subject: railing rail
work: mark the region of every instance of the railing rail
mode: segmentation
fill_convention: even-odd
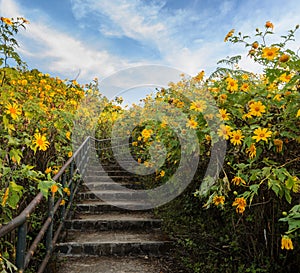
[[[16,267],[18,268],[18,272],[21,273],[28,267],[30,261],[38,247],[39,244],[46,234],[46,254],[37,272],[42,273],[45,269],[48,262],[52,254],[53,248],[63,227],[65,220],[69,213],[74,197],[79,185],[78,180],[73,178],[79,172],[75,165],[81,164],[81,170],[83,170],[88,162],[88,158],[89,154],[88,151],[90,147],[91,138],[87,137],[79,147],[53,178],[54,182],[60,182],[65,187],[70,188],[70,196],[67,204],[62,206],[60,205],[64,196],[60,197],[54,204],[54,196],[52,195],[48,197],[49,206],[46,219],[37,235],[27,250],[26,251],[27,239],[27,225],[30,220],[30,217],[40,203],[43,199],[43,195],[40,191],[25,209],[17,216],[8,223],[0,228],[0,237],[2,237],[17,229],[18,229],[17,236],[16,263]],[[54,223],[54,217],[61,207],[61,211],[59,225],[55,232],[53,231]]]
[[[34,211],[44,198],[42,192],[38,193],[26,208],[17,216],[8,223],[0,228],[0,237],[2,237],[16,230],[17,230],[16,264],[19,273],[23,273],[28,266],[41,241],[46,235],[46,253],[44,258],[38,269],[37,273],[43,273],[52,254],[55,245],[63,228],[66,217],[67,218],[72,206],[73,200],[79,185],[78,180],[74,180],[75,175],[80,171],[80,174],[84,176],[85,171],[89,162],[90,151],[96,151],[100,153],[104,151],[108,151],[112,152],[112,148],[116,148],[125,147],[126,145],[121,140],[121,145],[118,144],[113,146],[111,144],[112,140],[116,141],[123,138],[121,137],[99,140],[89,136],[83,142],[52,179],[56,182],[61,183],[63,187],[68,187],[70,190],[70,195],[67,205],[60,206],[64,196],[59,197],[56,201],[53,195],[49,194],[48,201],[48,209],[45,221],[44,221],[40,230],[28,248],[26,250],[27,242],[27,226]],[[60,218],[57,229],[54,230],[54,217],[58,212],[60,211]]]

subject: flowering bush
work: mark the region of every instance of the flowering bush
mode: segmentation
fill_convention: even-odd
[[[9,19],[1,16],[0,27],[0,155],[0,226],[8,222],[22,211],[40,189],[46,197],[49,191],[53,193],[62,191],[57,184],[51,178],[68,158],[72,156],[71,135],[73,124],[73,118],[81,100],[85,95],[85,90],[75,81],[70,82],[42,73],[35,69],[29,71],[16,51],[18,44],[15,37],[20,28],[24,28],[28,22],[25,18]],[[8,260],[14,255],[14,242],[4,241],[1,237],[0,250],[1,257],[0,265],[3,265],[3,270],[12,268]],[[41,220],[37,218],[32,225],[38,226]],[[17,62],[17,67],[13,67],[13,61]]]
[[[161,150],[160,144],[164,145],[165,161],[156,172],[157,176],[151,187],[168,180],[175,172],[182,155],[178,134],[189,136],[186,130],[195,130],[200,149],[200,163],[198,169],[202,176],[196,176],[200,187],[193,193],[209,209],[218,208],[226,214],[233,213],[232,219],[225,223],[238,239],[239,248],[244,249],[247,254],[244,260],[263,265],[268,258],[270,267],[285,265],[293,255],[285,251],[299,248],[300,208],[298,203],[300,190],[299,168],[300,118],[300,62],[299,55],[288,48],[289,43],[294,40],[294,34],[299,26],[292,30],[277,43],[267,44],[268,37],[272,35],[274,26],[271,22],[266,22],[263,32],[257,29],[253,38],[231,30],[225,37],[225,41],[244,44],[248,50],[248,57],[262,66],[263,73],[258,74],[240,69],[238,64],[242,56],[235,56],[218,62],[226,65],[219,68],[205,80],[203,71],[193,78],[183,78],[179,83],[171,83],[169,88],[157,92],[156,97],[147,96],[143,106],[135,106],[127,112],[126,117],[135,117],[139,115],[145,119],[135,124],[135,128],[131,133],[132,145],[137,161],[147,167],[152,167],[155,162],[151,159],[151,149]],[[203,173],[208,164],[211,145],[221,141],[227,141],[226,155],[220,176],[216,179]],[[157,105],[159,110],[161,103],[171,106],[167,109],[174,112],[178,109],[187,116],[186,124],[178,121],[175,113],[172,122],[162,115],[151,120],[154,115],[153,105]],[[212,97],[218,108],[217,112],[212,109]],[[190,151],[188,155],[193,156],[195,151]],[[200,184],[199,177],[203,180]],[[122,121],[126,124],[126,118]]]

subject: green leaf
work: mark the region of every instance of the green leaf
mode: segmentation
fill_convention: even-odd
[[[255,193],[256,194],[258,194],[258,190],[260,186],[259,184],[254,184],[249,187],[251,191]]]
[[[14,182],[10,182],[9,189],[10,189],[9,194],[9,196],[7,202],[8,206],[12,208],[12,209],[16,209],[17,207],[17,205],[22,195],[23,187],[23,186],[18,185]]]
[[[38,185],[38,189],[42,192],[43,195],[47,200],[48,196],[48,192],[52,185],[56,183],[53,181],[45,180],[47,181],[40,181]]]
[[[284,192],[285,197],[288,203],[291,204],[292,198],[290,194],[290,191],[287,189],[285,189]]]
[[[11,151],[9,153],[11,159],[15,159],[16,160],[19,165],[21,160],[21,159],[23,155],[22,156],[22,151],[18,149],[11,149]]]
[[[280,181],[272,179],[269,179],[268,181],[268,185],[269,189],[272,189],[276,195],[277,196],[282,196],[282,189],[280,183]]]
[[[20,192],[24,190],[24,187],[16,184],[16,183],[12,181],[11,183],[10,181],[10,189],[14,191],[15,192]]]

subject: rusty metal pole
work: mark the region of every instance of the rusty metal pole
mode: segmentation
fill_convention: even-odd
[[[47,253],[51,253],[53,248],[52,244],[53,234],[53,223],[54,205],[54,195],[52,194],[50,198],[49,196],[49,207],[48,214],[51,219],[51,223],[48,228],[46,236],[46,251]]]

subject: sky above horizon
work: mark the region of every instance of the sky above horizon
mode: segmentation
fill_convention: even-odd
[[[76,77],[79,83],[90,83],[95,76],[101,80],[121,70],[142,65],[163,65],[183,71],[191,75],[195,75],[203,69],[208,75],[216,69],[218,60],[234,55],[241,54],[245,56],[241,63],[242,68],[252,71],[258,69],[247,56],[247,50],[241,45],[233,45],[229,43],[224,43],[224,38],[231,28],[254,37],[256,28],[264,29],[265,22],[270,21],[275,25],[274,31],[277,38],[300,23],[300,2],[295,0],[286,1],[276,0],[259,1],[255,0],[248,1],[230,0],[128,0],[56,0],[49,1],[30,0],[0,0],[0,15],[8,18],[20,16],[24,17],[31,22],[25,31],[19,31],[18,38],[20,44],[19,53],[30,69],[36,68],[45,73],[63,78],[72,79]],[[294,48],[300,47],[298,39]]]

